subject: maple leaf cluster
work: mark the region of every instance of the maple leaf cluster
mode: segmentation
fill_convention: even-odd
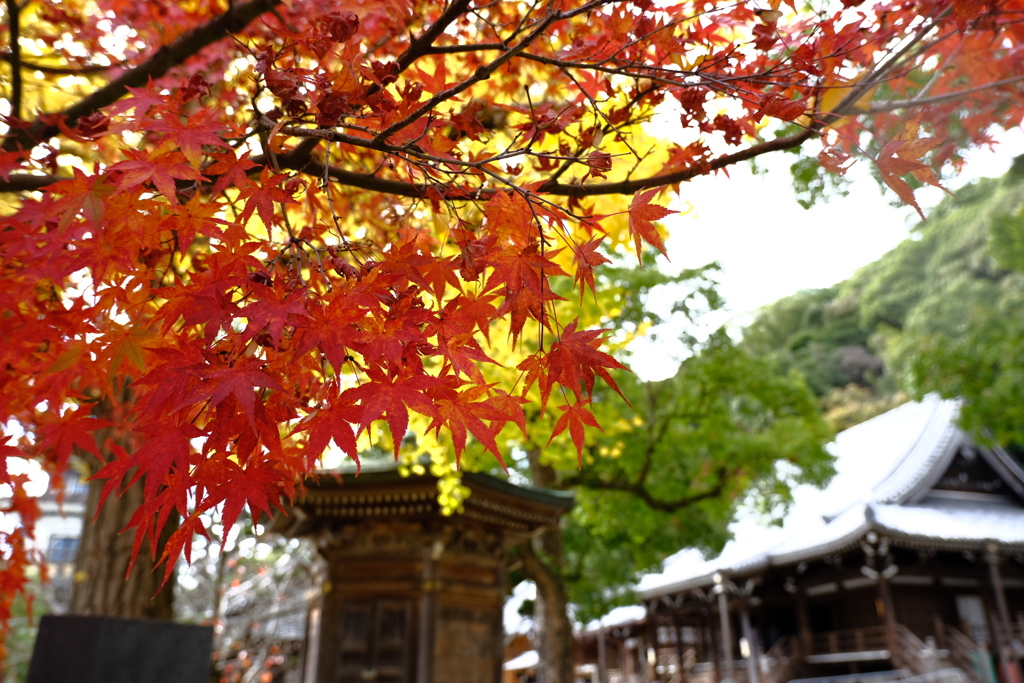
[[[168,572],[203,528],[202,513],[222,505],[227,529],[245,506],[258,518],[291,496],[331,443],[357,462],[364,438],[388,432],[395,455],[414,420],[461,456],[471,438],[501,461],[508,429],[527,430],[523,405],[558,401],[550,438],[567,431],[579,451],[597,422],[589,408],[594,382],[623,367],[601,348],[604,330],[582,329],[567,291],[597,288],[594,269],[645,242],[665,252],[656,222],[672,213],[657,197],[665,189],[757,156],[824,138],[823,165],[838,173],[856,156],[876,160],[887,185],[913,204],[905,175],[937,184],[934,170],[970,144],[985,143],[988,125],[1021,122],[1022,0],[850,2],[815,14],[777,0],[657,5],[647,0],[568,0],[534,3],[416,0],[338,0],[151,2],[44,0],[8,15],[7,61],[14,75],[0,123],[0,196],[5,217],[0,234],[0,417],[28,432],[0,447],[4,455],[36,458],[57,478],[75,452],[97,461],[105,499],[132,485],[145,486],[145,503],[131,520],[137,551],[175,514],[184,520],[162,552]],[[21,586],[34,510],[21,481],[0,466],[0,482],[15,491],[7,509],[22,515],[22,530],[0,537],[9,559],[0,574],[4,588]],[[650,122],[667,116],[672,128],[656,141]]]

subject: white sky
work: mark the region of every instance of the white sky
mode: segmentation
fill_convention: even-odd
[[[718,277],[729,311],[714,318],[712,325],[745,323],[756,309],[803,289],[827,287],[850,277],[858,268],[872,262],[907,238],[919,218],[911,206],[892,207],[893,193],[882,189],[869,174],[868,162],[860,159],[847,174],[851,181],[849,196],[805,210],[795,200],[789,168],[795,156],[780,153],[762,157],[761,166],[769,172],[754,177],[746,163],[730,170],[730,176],[704,176],[682,186],[681,195],[695,210],[684,216],[673,215],[663,221],[669,233],[667,248],[671,262],[665,270],[696,267],[718,260],[723,268]],[[1024,130],[1018,128],[1001,135],[1001,142],[995,151],[980,150],[972,152],[962,173],[944,184],[953,190],[976,178],[1002,176],[1009,168],[1013,157],[1024,153]],[[675,366],[665,358],[673,352],[669,341],[676,335],[666,330],[660,342],[635,341],[631,366],[644,379],[660,379],[674,374]],[[926,188],[916,194],[926,213],[946,195],[936,188]],[[654,308],[671,306],[671,293],[666,291],[649,303]]]

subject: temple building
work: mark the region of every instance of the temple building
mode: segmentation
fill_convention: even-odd
[[[583,660],[595,662],[598,640],[605,654],[614,649],[619,670],[607,665],[597,672],[594,683],[624,681],[782,683],[796,679],[885,682],[903,680],[957,683],[1019,683],[1024,647],[1024,470],[1005,450],[982,446],[957,427],[958,402],[929,397],[918,403],[908,403],[840,434],[830,448],[836,456],[837,475],[823,491],[799,486],[781,529],[766,529],[747,522],[738,525],[735,539],[720,556],[707,562],[683,554],[660,574],[645,577],[639,587],[647,618],[624,629],[584,633],[578,644]]]
[[[272,530],[289,536],[312,536],[327,563],[321,598],[309,609],[303,683],[501,683],[503,655],[502,609],[506,593],[506,560],[508,551],[544,526],[556,524],[573,503],[572,494],[521,486],[485,474],[464,472],[460,482],[470,491],[460,512],[447,515],[438,502],[438,480],[429,474],[402,476],[393,462],[365,462],[359,476],[326,473],[309,482],[286,515],[277,517]]]

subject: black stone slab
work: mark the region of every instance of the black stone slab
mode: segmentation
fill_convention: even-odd
[[[212,642],[212,627],[179,624],[168,621],[85,616],[48,616],[42,616],[26,683],[208,683]]]

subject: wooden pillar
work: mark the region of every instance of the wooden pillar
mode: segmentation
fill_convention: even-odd
[[[719,651],[716,633],[716,630],[713,624],[712,614],[709,606],[704,619],[706,642],[709,642],[707,657],[712,666],[712,680],[716,682],[720,680],[721,668],[718,656]]]
[[[416,660],[416,683],[431,683],[433,676],[434,629],[437,598],[437,586],[436,563],[444,551],[443,541],[436,540],[424,548],[423,557],[421,596],[420,602]],[[496,680],[500,680],[500,671]]]
[[[642,653],[644,658],[645,668],[645,681],[654,681],[657,677],[658,648],[659,644],[657,623],[654,614],[654,605],[653,601],[647,606],[645,635],[648,641],[647,646]],[[649,654],[653,648],[654,662],[652,663]]]
[[[733,647],[731,627],[728,610],[728,601],[724,584],[719,584],[716,588],[718,595],[718,605],[721,628],[723,661],[724,667],[725,681],[735,681],[735,672],[733,654]]]
[[[933,629],[935,632],[936,644],[939,649],[946,649],[947,645],[946,642],[946,631],[944,623],[942,620],[940,615],[936,612],[933,616]]]
[[[677,661],[677,671],[680,683],[687,683],[688,677],[685,670],[685,662],[686,648],[683,639],[683,624],[678,614],[676,614],[673,620],[676,636],[675,642]]]
[[[990,550],[990,552],[986,554],[985,559],[989,569],[989,578],[992,591],[995,598],[998,613],[1003,626],[1010,626],[1011,622],[1011,616],[1009,610],[1004,587],[999,569],[1000,558],[996,553]]]
[[[808,606],[806,592],[802,586],[798,586],[796,594],[797,610],[797,617],[799,637],[799,643],[801,650],[801,654],[804,658],[812,653],[813,645]]]
[[[1013,654],[1011,645],[1007,642],[1008,630],[1012,628],[1011,619],[1004,587],[999,569],[1000,559],[994,546],[990,546],[984,560],[988,564],[990,588],[995,600],[1000,623],[995,625],[993,636],[995,644],[999,653],[1000,666],[1006,683],[1020,683],[1022,678],[1018,663]]]
[[[743,636],[746,640],[748,645],[747,668],[748,679],[747,683],[759,683],[758,668],[758,658],[757,645],[751,625],[747,603],[743,602],[740,607],[741,624]]]
[[[894,664],[901,655],[897,650],[897,623],[895,617],[895,611],[891,591],[888,579],[880,574],[878,578],[879,605],[885,628],[887,645]]]
[[[605,627],[603,625],[599,627],[597,634],[598,674],[598,683],[608,683],[608,676]]]
[[[498,609],[495,614],[493,625],[495,636],[495,670],[494,681],[502,681],[504,674],[503,668],[505,648],[504,637],[504,609]],[[497,582],[502,596],[507,595],[507,560],[503,548],[498,555],[499,563],[497,571]]]
[[[620,671],[623,677],[628,681],[633,676],[633,665],[632,658],[626,644],[627,637],[624,632],[621,636],[620,651]]]

